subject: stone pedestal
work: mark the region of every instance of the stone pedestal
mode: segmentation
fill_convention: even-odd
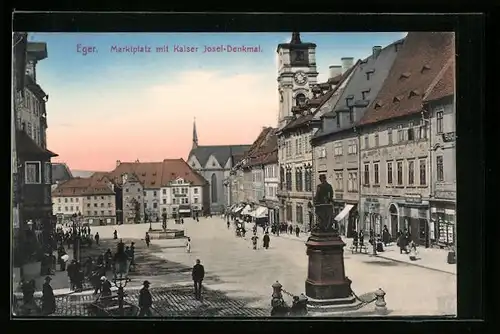
[[[314,313],[331,313],[347,311],[356,309],[360,307],[361,302],[356,299],[351,290],[351,282],[345,275],[343,252],[345,244],[340,237],[337,231],[317,231],[312,233],[306,244],[307,248],[307,254],[309,258],[308,277],[305,283],[305,291],[308,298],[308,311]]]
[[[158,230],[152,229],[154,230],[148,231],[151,240],[166,239],[174,239],[185,238],[184,230],[169,229],[163,230]]]

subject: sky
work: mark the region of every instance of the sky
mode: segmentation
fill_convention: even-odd
[[[291,33],[99,33],[29,33],[29,41],[47,42],[48,57],[37,64],[37,82],[49,96],[47,107],[48,128],[47,132],[48,148],[60,156],[52,161],[67,163],[72,170],[112,171],[117,161],[160,161],[166,158],[187,158],[192,145],[193,122],[196,118],[199,145],[251,144],[264,126],[276,126],[278,113],[277,58],[276,45],[290,41]],[[405,36],[402,32],[384,33],[301,33],[302,42],[317,43],[316,58],[319,82],[327,81],[329,65],[339,65],[342,57],[364,58],[370,55],[373,45],[385,46]],[[259,53],[205,52],[205,46],[261,46]],[[174,52],[175,45],[198,48],[197,52]],[[136,47],[137,51],[119,52],[119,47]],[[166,46],[169,52],[159,51]]]

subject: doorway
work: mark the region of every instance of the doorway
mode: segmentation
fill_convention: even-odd
[[[393,204],[391,204],[389,210],[391,230],[391,237],[393,240],[397,238],[398,236],[398,220],[399,222],[398,216],[398,212],[397,207]]]

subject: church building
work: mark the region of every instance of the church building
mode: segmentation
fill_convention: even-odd
[[[193,124],[193,131],[192,148],[188,157],[188,162],[189,166],[203,176],[210,184],[210,212],[215,213],[223,212],[228,202],[226,198],[227,194],[224,188],[224,180],[228,177],[234,161],[233,157],[237,156],[240,157],[243,153],[249,149],[251,145],[199,145],[195,121]],[[209,208],[203,208],[206,213]]]

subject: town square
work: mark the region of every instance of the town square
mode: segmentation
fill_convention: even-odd
[[[457,316],[455,112],[455,68],[454,33],[442,32],[369,33],[338,33],[322,34],[291,32],[258,36],[241,34],[125,35],[119,40],[110,35],[14,33],[13,45],[14,89],[12,123],[12,315],[16,317],[103,317],[165,318],[186,317],[270,317]],[[81,76],[78,83],[71,82],[71,70]],[[190,55],[179,55],[179,45]],[[94,70],[107,75],[93,78]]]

